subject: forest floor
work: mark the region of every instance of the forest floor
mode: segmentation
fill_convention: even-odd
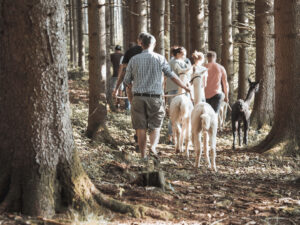
[[[92,141],[84,137],[88,110],[87,105],[87,94],[85,81],[70,81],[71,92],[70,97],[73,113],[72,118],[75,140],[83,165],[89,176],[97,187],[105,194],[115,199],[132,204],[139,204],[154,208],[171,213],[174,218],[149,218],[136,219],[128,215],[113,213],[104,219],[107,223],[140,224],[215,224],[300,224],[300,183],[295,181],[300,175],[300,157],[287,157],[259,154],[247,152],[242,149],[231,150],[232,138],[230,127],[226,127],[222,132],[218,132],[217,147],[217,174],[208,168],[203,156],[201,166],[197,169],[193,166],[195,159],[193,148],[189,159],[183,154],[175,154],[174,146],[166,144],[167,140],[167,117],[164,123],[158,148],[159,154],[159,163],[151,156],[147,164],[140,162],[140,154],[135,151],[133,136],[134,132],[131,127],[130,116],[121,110],[116,113],[108,112],[107,127],[111,136],[103,138],[99,135]],[[165,191],[158,187],[138,185],[137,179],[142,172],[162,171],[167,184]],[[259,132],[250,129],[249,142],[253,145],[263,139],[269,131],[270,127],[265,127]]]
[[[192,146],[189,160],[184,154],[175,154],[174,146],[166,144],[167,140],[167,124],[168,118],[165,119],[158,148],[159,158],[150,157],[148,163],[141,163],[139,153],[135,151],[133,135],[135,131],[131,128],[130,117],[122,109],[115,113],[108,111],[107,126],[110,136],[97,135],[93,141],[85,137],[85,130],[87,125],[88,105],[87,79],[70,80],[70,97],[74,138],[84,168],[97,188],[109,197],[131,204],[137,204],[169,212],[172,216],[165,219],[158,215],[141,218],[134,218],[129,214],[112,213],[102,216],[90,215],[88,221],[71,221],[59,222],[43,220],[21,219],[22,223],[9,223],[9,216],[15,221],[18,215],[0,216],[0,224],[130,224],[134,225],[143,224],[209,224],[213,225],[222,224],[289,224],[293,225],[300,224],[300,182],[295,180],[300,177],[300,157],[286,157],[252,153],[240,149],[232,150],[232,137],[228,125],[223,131],[218,133],[217,146],[217,173],[209,170],[203,156],[200,168],[196,169],[193,165],[195,160],[194,152]],[[163,173],[166,183],[165,190],[159,187],[145,186],[138,182],[140,173],[158,171]],[[266,136],[270,128],[266,127],[259,132],[251,129],[249,136],[250,145],[257,143]]]

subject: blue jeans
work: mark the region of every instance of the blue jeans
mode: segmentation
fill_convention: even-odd
[[[128,98],[126,99],[125,100],[125,110],[130,110],[131,106],[130,102],[129,102]],[[125,84],[124,87],[125,95],[127,96]]]

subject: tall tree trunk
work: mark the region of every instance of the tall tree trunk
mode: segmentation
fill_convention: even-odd
[[[223,0],[222,3],[222,42],[223,40],[222,49],[222,54],[221,58],[222,64],[227,72],[228,77],[229,89],[229,102],[231,105],[234,101],[234,82],[233,78],[234,78],[233,51],[233,47],[232,26],[232,0]]]
[[[72,0],[72,10],[73,26],[73,38],[74,42],[73,47],[73,58],[75,63],[77,64],[77,58],[78,46],[77,48],[78,44],[78,31],[77,27],[78,29],[77,22],[77,0]]]
[[[136,42],[137,38],[137,19],[138,14],[136,12],[136,5],[135,1],[129,1],[127,2],[128,6],[129,21],[128,29],[129,27],[129,33],[130,37],[129,42]]]
[[[170,46],[179,45],[179,25],[179,5],[179,0],[170,0],[170,11],[173,13],[170,13],[170,21],[171,19],[170,26]]]
[[[205,52],[205,42],[204,31],[205,9],[204,0],[193,0],[195,1],[190,1],[190,8],[189,6],[190,12],[190,25],[192,32],[190,36],[191,47],[191,51],[197,50],[198,51]]]
[[[168,61],[170,58],[170,22],[171,24],[170,17],[170,0],[165,0],[165,9],[164,26],[164,36],[165,52],[165,56]]]
[[[256,79],[261,80],[259,93],[256,96],[251,120],[253,125],[259,129],[265,124],[271,125],[273,121],[274,117],[275,94],[274,90],[275,86],[275,70],[274,59],[275,61],[274,52],[275,50],[273,34],[274,34],[274,18],[273,14],[274,10],[272,0],[256,0],[255,5],[255,14],[256,36]]]
[[[300,51],[300,0],[287,1],[275,0],[274,8],[275,10],[275,56],[275,70],[276,74],[275,87],[275,109],[274,124],[270,133],[264,141],[255,148],[256,149],[261,152],[268,150],[272,150],[276,153],[278,149],[283,150],[282,153],[299,154],[300,138],[300,119],[299,115],[300,107],[300,84],[299,79],[300,63]]]
[[[105,86],[106,78],[106,44],[105,9],[105,0],[89,0],[88,16],[89,24],[89,113],[87,131],[86,130],[87,137],[91,138],[94,137],[100,126],[104,127],[107,113],[106,108],[106,84]]]
[[[73,51],[73,35],[72,18],[72,1],[70,0],[68,0],[68,7],[69,15],[68,13],[69,19],[69,50],[70,58],[70,62],[69,66],[74,67],[74,60],[73,56],[74,58]]]
[[[184,47],[186,47],[186,13],[185,0],[179,0],[178,13],[178,21],[179,29],[178,40],[178,44]]]
[[[154,36],[155,36],[156,40],[156,44],[155,51],[162,55],[166,54],[165,53],[164,44],[164,23],[165,1],[163,0],[164,1],[159,1],[151,0],[151,31]]]
[[[137,38],[139,33],[143,32],[147,32],[147,0],[137,0],[136,5],[136,13],[138,16],[137,15],[136,26],[136,40]]]
[[[82,0],[77,0],[77,23],[78,45],[78,66],[81,70],[85,70],[85,55],[84,46],[83,29],[83,19],[82,4]]]
[[[248,30],[247,32],[248,24],[248,19],[246,14],[247,12],[247,8],[246,4],[247,4],[245,0],[240,0],[238,3],[238,10],[239,10],[238,14],[239,36],[239,67],[238,89],[238,99],[242,99],[246,97],[247,89],[247,80],[249,75],[248,56],[247,42]]]
[[[124,1],[122,1],[122,18],[123,32],[123,43],[124,49],[125,51],[128,47],[130,42],[130,27],[131,21],[130,17],[129,6],[128,2]]]
[[[90,181],[82,169],[75,152],[71,126],[68,91],[66,45],[64,31],[65,15],[63,1],[57,0],[40,1],[34,0],[27,0],[25,5],[23,1],[2,1],[0,13],[0,111],[0,128],[1,132],[0,139],[0,213],[7,211],[13,211],[31,215],[49,217],[69,207],[75,207],[83,210],[84,206],[90,204],[92,200],[87,201],[92,185]]]
[[[185,46],[187,53],[187,57],[191,57],[191,47],[190,38],[191,32],[190,21],[189,17],[190,19],[189,5],[193,3],[192,2],[191,0],[186,0],[185,3]]]
[[[208,6],[209,12],[209,50],[215,51],[217,54],[217,61],[220,62],[221,54],[221,39],[222,35],[221,12],[221,0],[209,0]]]

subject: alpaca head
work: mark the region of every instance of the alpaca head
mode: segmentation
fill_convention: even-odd
[[[259,85],[260,81],[254,82],[251,81],[249,77],[248,79],[249,87],[249,91],[247,92],[253,92],[251,91],[258,92],[259,88]]]

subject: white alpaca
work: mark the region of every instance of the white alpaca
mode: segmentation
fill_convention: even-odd
[[[218,118],[219,127],[220,131],[222,131],[224,126],[225,126],[226,117],[228,108],[228,103],[224,101],[225,95],[223,95],[223,97],[222,102],[221,102],[219,111]],[[227,81],[227,89],[229,93],[229,86]]]
[[[183,142],[185,136],[185,151],[188,158],[189,156],[189,151],[188,151],[190,135],[190,120],[191,112],[193,108],[193,105],[191,100],[189,96],[184,95],[180,95],[173,98],[171,102],[170,107],[170,118],[172,122],[173,136],[174,143],[175,145],[175,149],[176,153],[181,152],[183,152]]]
[[[211,168],[211,161],[212,159],[213,169],[217,172],[216,163],[216,139],[218,124],[218,117],[213,108],[207,103],[201,102],[195,106],[193,110],[191,115],[192,131],[192,140],[196,154],[195,166],[199,168],[202,152],[202,142],[201,144],[202,132],[203,134],[204,150],[206,154],[207,163],[209,168]],[[212,157],[210,157],[210,153],[212,153]],[[209,146],[209,142],[210,144],[210,149]],[[211,147],[211,152],[210,150]]]
[[[207,84],[207,75],[208,77],[207,69],[204,67],[200,65],[196,65],[195,67],[195,71],[193,73],[191,78],[191,82],[193,86],[194,94],[194,103],[195,105],[201,102],[205,102],[205,94],[204,90]]]

